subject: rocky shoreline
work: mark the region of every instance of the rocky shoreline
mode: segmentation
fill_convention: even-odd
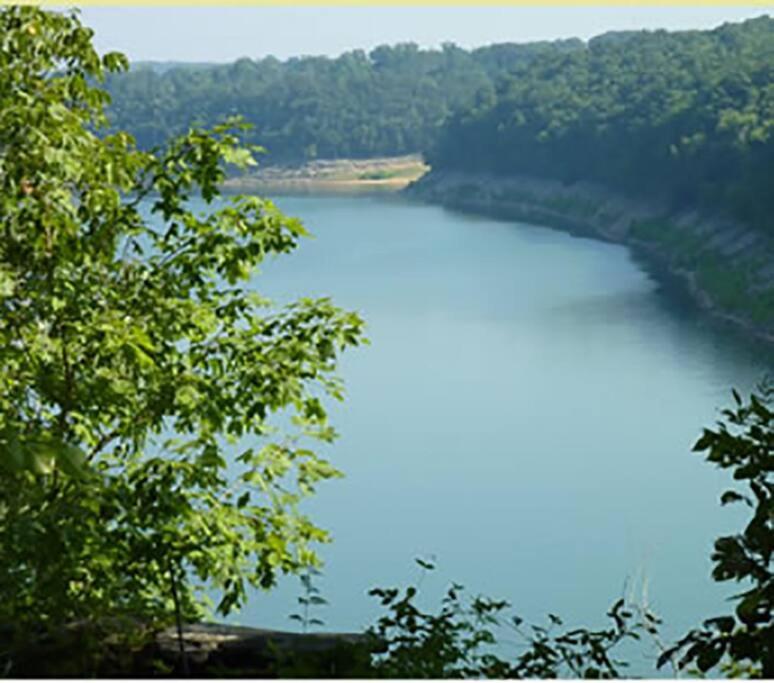
[[[251,174],[230,178],[223,184],[223,191],[240,193],[257,192],[271,192],[295,194],[357,194],[377,192],[398,192],[429,170],[419,155],[407,155],[398,157],[386,157],[366,159],[319,159],[299,165],[282,165],[266,166]]]
[[[593,183],[583,182],[565,184],[557,180],[518,176],[504,178],[483,174],[431,171],[402,191],[407,196],[459,210],[506,219],[542,224],[578,235],[626,245],[650,264],[660,279],[678,283],[696,304],[712,315],[734,325],[750,336],[774,346],[774,243],[761,234],[733,221],[692,211],[675,212],[662,202],[632,200]]]

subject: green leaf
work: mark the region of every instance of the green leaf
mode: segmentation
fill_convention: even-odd
[[[223,160],[227,163],[240,167],[257,166],[257,163],[253,157],[250,149],[227,147],[223,151]]]
[[[697,665],[700,670],[705,673],[716,666],[720,661],[725,651],[725,648],[719,645],[715,645],[711,646],[707,646],[702,649],[697,658]]]
[[[698,452],[706,450],[712,446],[716,442],[717,436],[712,432],[708,430],[704,430],[703,435],[699,439],[694,445],[692,449],[694,452]]]

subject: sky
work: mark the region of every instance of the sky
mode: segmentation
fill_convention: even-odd
[[[188,7],[87,7],[82,10],[82,21],[96,31],[95,41],[100,51],[117,50],[123,52],[133,61],[160,61],[227,62],[243,57],[257,58],[273,55],[281,59],[303,55],[335,55],[356,48],[368,50],[380,44],[414,42],[424,47],[436,47],[447,41],[467,48],[498,42],[517,42],[574,37],[586,39],[609,30],[656,28],[676,29],[711,28],[729,21],[739,21],[771,12],[762,7],[727,6],[649,7],[644,6],[564,7],[550,6],[478,7],[400,6],[322,7],[318,6]]]

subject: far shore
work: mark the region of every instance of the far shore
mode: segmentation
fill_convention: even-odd
[[[552,179],[523,176],[504,177],[473,173],[432,171],[406,190],[408,196],[453,209],[553,227],[578,235],[626,245],[645,260],[651,270],[662,283],[679,286],[703,310],[772,348],[774,344],[774,312],[768,309],[764,320],[756,318],[748,302],[759,302],[774,295],[774,266],[770,266],[774,252],[774,244],[745,226],[723,217],[706,215],[686,209],[676,214],[655,201],[632,200],[601,186],[580,180],[571,185]],[[729,301],[727,281],[702,273],[702,254],[710,253],[722,264],[724,273],[754,278],[752,287],[745,292],[741,301]],[[681,235],[686,241],[682,252],[672,243],[658,239],[660,235]],[[643,226],[658,229],[654,236],[643,230]]]
[[[313,160],[300,165],[268,166],[248,175],[230,178],[223,185],[223,191],[231,193],[244,193],[257,192],[303,194],[344,194],[389,193],[399,192],[430,170],[419,155],[407,155],[398,157],[386,157],[367,159],[357,159]]]

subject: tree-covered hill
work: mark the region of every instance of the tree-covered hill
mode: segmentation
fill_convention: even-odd
[[[297,162],[315,158],[359,158],[424,152],[435,168],[510,174],[524,173],[566,180],[583,179],[601,182],[628,195],[658,198],[675,206],[703,206],[723,210],[751,225],[765,225],[772,213],[771,170],[774,166],[774,19],[764,17],[707,31],[627,31],[606,33],[585,43],[579,40],[495,45],[467,51],[449,43],[439,50],[424,50],[411,43],[352,51],[335,58],[320,57],[241,59],[229,65],[137,65],[128,73],[112,76],[107,86],[113,98],[110,114],[115,127],[133,132],[142,148],[157,145],[193,124],[210,125],[236,113],[255,125],[251,139],[269,150],[264,163]]]
[[[748,224],[774,231],[774,174],[774,19],[762,17],[739,24],[727,24],[712,31],[610,33],[592,40],[581,49],[564,52],[548,51],[498,84],[495,97],[483,105],[457,113],[445,127],[437,145],[428,156],[433,168],[509,175],[526,174],[568,181],[593,180],[633,197],[657,198],[677,209],[690,206],[723,211]]]
[[[191,124],[211,125],[237,113],[255,125],[252,139],[268,149],[267,163],[324,158],[391,156],[419,152],[433,145],[441,124],[456,110],[468,111],[492,102],[496,84],[506,74],[521,69],[542,55],[571,53],[584,47],[580,39],[519,45],[503,44],[467,51],[448,43],[439,50],[424,50],[412,43],[378,47],[367,53],[358,49],[335,58],[303,57],[281,61],[272,57],[256,60],[244,58],[227,65],[138,64],[128,73],[110,76],[107,86],[113,98],[110,115],[116,128],[130,130],[143,148],[161,144],[170,136],[186,131]]]

